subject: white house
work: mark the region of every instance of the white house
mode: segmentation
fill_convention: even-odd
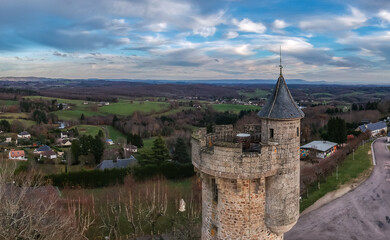
[[[12,140],[12,138],[11,137],[7,137],[5,141],[6,143],[10,143]]]
[[[60,134],[60,138],[63,139],[69,138],[68,137],[68,135],[62,132]]]
[[[40,158],[44,157],[45,158],[53,159],[57,158],[57,154],[52,150],[47,150],[49,151],[44,151],[40,153]]]
[[[387,127],[386,122],[382,121],[378,121],[380,122],[365,124],[361,125],[357,128],[362,132],[371,131],[371,136],[376,136],[382,133],[383,132],[387,133]]]
[[[137,146],[133,145],[128,145],[128,146],[124,148],[124,150],[132,153],[137,153],[138,149]]]
[[[24,132],[19,132],[21,133],[17,134],[17,138],[27,139],[31,138],[31,135],[26,131],[22,131]]]
[[[16,150],[12,149],[9,153],[9,159],[14,160],[22,160],[24,161],[28,159],[25,158],[25,154],[24,150]]]

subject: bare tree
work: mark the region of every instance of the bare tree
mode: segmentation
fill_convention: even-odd
[[[61,202],[57,190],[52,186],[44,183],[42,178],[33,173],[24,173],[14,174],[17,166],[15,162],[0,160],[0,175],[0,239],[38,239],[42,240],[47,239],[84,239],[83,234],[85,230],[81,231],[78,227],[75,215],[70,213],[66,207]]]

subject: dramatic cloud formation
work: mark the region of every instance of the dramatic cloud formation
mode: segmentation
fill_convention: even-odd
[[[122,78],[183,80],[188,79],[276,79],[279,49],[282,46],[286,78],[299,78],[315,81],[320,80],[354,82],[371,82],[386,83],[390,58],[390,3],[384,0],[372,1],[365,0],[349,1],[281,1],[265,2],[261,1],[201,0],[96,0],[71,1],[49,0],[6,0],[1,3],[0,14],[0,76],[32,76],[74,78]]]

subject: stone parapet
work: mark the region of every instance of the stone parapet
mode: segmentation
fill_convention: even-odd
[[[201,140],[193,138],[191,142],[193,151],[192,159],[195,167],[202,172],[215,176],[234,179],[252,179],[274,175],[276,172],[276,154],[275,147],[270,145],[263,145],[261,148],[261,152],[243,152],[240,144],[224,142],[218,142],[211,147],[203,146]]]

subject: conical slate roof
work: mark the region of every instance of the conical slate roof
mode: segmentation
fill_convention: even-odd
[[[272,94],[263,108],[259,111],[258,116],[262,118],[279,119],[286,119],[303,118],[304,114],[297,105],[294,100],[289,90],[282,74],[281,73],[276,84],[274,90]]]

